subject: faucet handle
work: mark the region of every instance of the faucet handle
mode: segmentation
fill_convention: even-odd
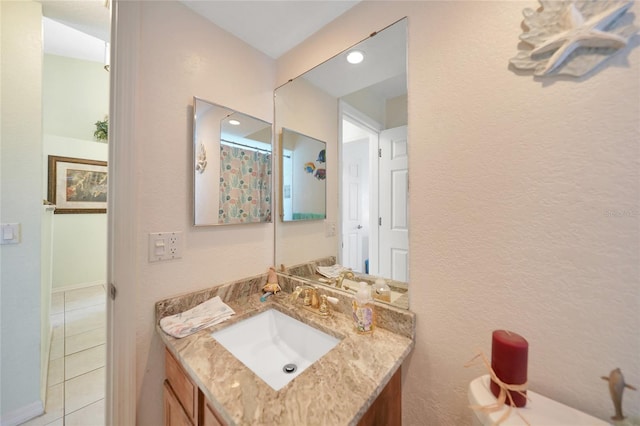
[[[295,303],[303,289],[301,286],[296,286],[295,290],[291,293],[290,297],[290,301],[293,303]]]
[[[322,316],[328,316],[331,310],[329,306],[328,302],[334,306],[338,304],[339,300],[338,298],[325,295],[321,295],[320,297],[320,301],[319,312]]]
[[[320,296],[320,300],[319,313],[324,316],[325,316],[329,314],[329,309],[327,303],[327,297],[326,295],[322,295]]]

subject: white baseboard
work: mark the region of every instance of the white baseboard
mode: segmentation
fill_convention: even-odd
[[[104,286],[106,285],[105,281],[100,280],[98,281],[90,282],[73,284],[65,286],[52,288],[52,293],[56,293],[79,289],[84,288],[100,285]]]
[[[39,416],[44,413],[44,407],[43,402],[39,400],[5,415],[0,421],[0,426],[16,426],[31,419]]]
[[[41,359],[41,381],[40,383],[41,399],[46,402],[46,392],[48,387],[49,367],[51,355],[52,342],[53,336],[53,328],[51,324],[49,324],[48,337],[46,347],[43,352],[46,353],[46,358]]]

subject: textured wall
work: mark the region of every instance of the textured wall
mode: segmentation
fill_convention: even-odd
[[[135,94],[138,104],[135,147],[139,171],[136,182],[140,215],[132,219],[138,221],[136,304],[137,425],[162,425],[162,383],[164,376],[164,362],[162,344],[154,329],[154,306],[156,301],[175,295],[202,289],[217,284],[266,272],[273,261],[273,223],[194,228],[192,201],[192,97],[197,96],[268,121],[272,121],[275,64],[272,60],[195,14],[178,2],[139,2],[141,8],[139,64],[139,84]],[[158,263],[147,263],[148,232],[183,231],[184,251],[182,259]]]
[[[0,9],[2,47],[1,52],[1,98],[2,112],[1,125],[0,184],[1,203],[0,215],[2,223],[21,223],[21,240],[19,244],[0,246],[1,293],[0,306],[1,319],[0,344],[0,422],[8,424],[25,419],[24,416],[35,415],[42,407],[40,399],[40,355],[41,279],[40,269],[42,200],[41,193],[42,110],[40,104],[42,93],[41,77],[42,59],[41,4],[34,2],[1,2]],[[43,312],[48,316],[48,308]]]
[[[278,60],[278,82],[298,74],[399,18],[409,16],[409,106],[411,258],[410,304],[417,317],[417,345],[403,369],[403,412],[405,425],[455,425],[468,423],[466,387],[473,378],[484,373],[480,367],[469,369],[463,367],[479,347],[489,354],[492,329],[505,328],[521,333],[530,341],[529,379],[533,390],[606,420],[614,413],[606,383],[599,377],[620,366],[629,384],[640,384],[640,281],[639,179],[640,55],[638,39],[594,74],[581,80],[555,79],[537,81],[508,69],[508,60],[516,54],[523,7],[538,7],[537,2],[363,2]],[[625,392],[626,414],[640,414],[640,392]],[[636,2],[632,10],[637,17],[640,7]]]

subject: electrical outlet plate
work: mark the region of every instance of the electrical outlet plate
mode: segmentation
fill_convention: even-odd
[[[326,221],[325,224],[326,237],[334,237],[336,234],[336,229],[337,225],[336,222],[330,221]]]
[[[174,232],[149,233],[149,262],[154,262],[168,260],[177,259],[182,257],[182,232]]]

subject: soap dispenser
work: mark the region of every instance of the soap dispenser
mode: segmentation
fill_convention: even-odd
[[[368,284],[365,282],[360,282],[359,289],[355,295],[352,302],[353,316],[354,324],[357,332],[365,334],[373,332],[375,325],[375,311],[371,294]]]
[[[391,303],[391,291],[385,279],[381,278],[377,278],[373,286],[372,293],[373,298],[379,300]]]

